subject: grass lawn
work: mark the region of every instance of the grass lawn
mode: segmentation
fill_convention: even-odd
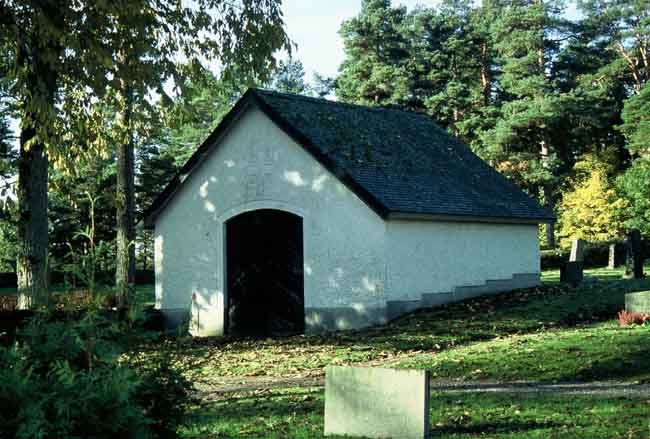
[[[539,333],[509,336],[484,342],[479,342],[434,354],[423,354],[400,363],[400,367],[432,370],[433,379],[489,380],[510,381],[524,380],[545,381],[584,381],[601,380],[650,382],[650,327],[619,328],[617,323],[608,322],[569,330],[555,330]]]
[[[616,313],[623,308],[625,292],[650,290],[650,280],[620,281],[621,270],[587,270],[597,281],[575,288],[560,284],[551,272],[544,273],[544,286],[415,312],[385,326],[358,331],[270,339],[172,338],[147,346],[137,352],[145,357],[166,352],[172,355],[176,366],[193,379],[210,381],[216,377],[243,376],[303,376],[320,373],[327,364],[365,364],[428,369],[437,379],[468,380],[487,379],[507,381],[650,381],[650,327],[618,327]],[[568,396],[546,394],[434,393],[430,417],[433,437],[472,438],[646,438],[650,436],[650,401],[640,397]],[[182,435],[187,438],[311,438],[323,436],[323,389],[294,388],[261,391],[245,394],[232,394],[220,400],[205,403],[195,409]]]
[[[268,339],[194,338],[171,338],[142,347],[141,355],[157,355],[163,352],[171,354],[177,366],[193,379],[236,376],[280,376],[321,374],[324,367],[330,364],[376,364],[430,369],[435,376],[449,378],[474,378],[564,380],[607,379],[645,380],[650,376],[642,363],[644,353],[650,353],[650,346],[645,341],[648,330],[644,328],[620,328],[614,323],[617,312],[624,308],[624,292],[650,290],[650,280],[617,280],[593,282],[575,289],[562,284],[550,282],[542,287],[525,290],[419,311],[383,326],[365,330]],[[530,363],[542,362],[541,368],[530,369]]]
[[[139,344],[127,356],[136,363],[164,354],[170,355],[174,366],[194,380],[217,384],[220,378],[251,376],[279,377],[321,375],[324,367],[331,364],[357,364],[430,370],[434,378],[456,380],[490,380],[650,382],[650,326],[620,328],[616,321],[616,313],[623,308],[625,292],[650,290],[650,279],[632,281],[619,279],[623,270],[586,270],[596,280],[575,288],[558,283],[558,272],[544,272],[544,286],[417,311],[384,326],[356,331],[266,339],[168,337]],[[434,393],[431,414],[432,437],[473,438],[650,438],[650,401],[642,397],[568,396],[545,394]],[[323,389],[289,388],[227,395],[215,401],[205,401],[189,415],[189,425],[181,432],[185,438],[311,438],[323,436]],[[153,286],[139,286],[138,302],[145,303],[153,301]]]
[[[568,438],[645,438],[650,434],[650,421],[646,415],[650,410],[650,400],[595,396],[512,395],[504,394],[454,394],[432,392],[430,410],[431,437],[460,438]],[[191,415],[191,423],[181,432],[184,438],[265,438],[309,439],[323,436],[324,397],[321,389],[291,389],[270,393],[236,397],[208,404],[197,410]]]

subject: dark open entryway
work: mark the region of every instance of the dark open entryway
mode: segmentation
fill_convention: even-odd
[[[289,212],[269,209],[263,209],[244,213],[230,219],[226,224],[227,301],[226,326],[228,333],[243,335],[284,335],[304,332],[303,230],[302,218]]]

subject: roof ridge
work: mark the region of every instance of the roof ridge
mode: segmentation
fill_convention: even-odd
[[[298,99],[315,103],[336,106],[341,106],[373,112],[386,112],[386,111],[402,113],[422,117],[435,123],[435,121],[431,116],[426,113],[411,110],[407,108],[394,108],[379,106],[372,106],[332,100],[321,97],[316,97],[293,93],[283,92],[275,90],[256,87],[251,89],[253,93],[267,94],[290,99]]]

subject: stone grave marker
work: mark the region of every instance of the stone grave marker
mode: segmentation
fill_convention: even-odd
[[[610,244],[609,248],[608,269],[614,269],[624,264],[625,262],[625,250],[621,243],[614,243]]]
[[[625,294],[625,307],[626,311],[631,312],[637,312],[646,314],[650,314],[650,291],[640,291],[642,292],[629,293]]]
[[[572,262],[570,261],[561,267],[560,276],[560,281],[568,283],[574,286],[576,286],[582,283],[584,277],[583,272],[583,262],[574,261]]]
[[[573,240],[571,249],[570,258],[570,262],[583,262],[584,260],[585,241],[579,238]]]
[[[429,375],[428,371],[412,370],[398,370],[378,368],[328,366],[326,370],[325,409],[325,435],[340,435],[375,438],[427,438],[429,434]]]
[[[627,233],[626,246],[626,269],[624,277],[630,279],[639,279],[643,277],[643,257],[641,235],[639,229],[632,229]]]

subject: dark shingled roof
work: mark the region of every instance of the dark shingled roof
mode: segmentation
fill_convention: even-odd
[[[251,102],[258,105],[276,124],[301,145],[383,217],[394,214],[444,216],[545,222],[554,220],[554,216],[540,206],[537,202],[475,155],[470,149],[438,126],[426,115],[400,110],[359,106],[320,99],[256,89],[250,89],[211,136],[204,143],[147,211],[146,216],[155,216],[180,183],[179,175],[186,175],[209,150],[221,131]]]

